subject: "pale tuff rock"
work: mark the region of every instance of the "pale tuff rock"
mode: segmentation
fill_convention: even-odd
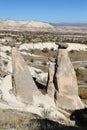
[[[58,42],[58,49],[57,56],[56,60],[55,69],[53,69],[53,63],[51,63],[50,67],[49,65],[48,81],[47,89],[47,93],[50,95],[54,94],[55,91],[55,95],[54,98],[57,105],[58,106],[65,109],[75,109],[84,107],[83,103],[81,102],[79,97],[78,96],[78,88],[76,75],[72,64],[69,58],[68,53],[66,48],[69,47],[65,44],[59,44]]]
[[[12,49],[12,56],[13,72],[13,76],[15,84],[16,92],[18,98],[19,96],[19,99],[23,102],[27,104],[32,103],[33,99],[33,93],[38,91],[36,86],[34,82],[27,66],[24,60],[21,55],[14,46]]]
[[[78,88],[76,75],[72,64],[69,58],[68,53],[66,49],[60,49],[59,48],[58,53],[56,64],[56,68],[55,66],[56,70],[54,79],[55,88],[59,91],[56,92],[56,101],[57,105],[63,107],[61,108],[70,109],[75,109],[84,107],[82,103],[82,101],[81,103],[78,99]]]
[[[49,64],[48,77],[47,88],[47,92],[49,96],[54,97],[55,92],[55,88],[53,82],[54,73],[55,69],[54,71],[55,65],[54,63],[50,61]]]
[[[58,52],[58,54],[56,64],[56,70],[55,79],[56,81],[57,79],[56,84],[57,82],[56,87],[60,94],[61,93],[68,94],[72,95],[70,94],[74,95],[72,94],[78,95],[78,90],[77,81],[74,69],[71,63],[68,55],[67,50],[63,49],[59,49]]]
[[[2,103],[3,104],[1,105],[1,102],[0,103],[0,108],[3,107],[1,106],[3,105],[7,105],[8,108],[12,107],[15,108],[13,107],[17,108],[21,108],[24,107],[24,104],[21,102],[17,100],[17,98],[13,93],[12,79],[12,75],[7,75],[2,81],[2,82],[0,86],[0,92],[1,90],[0,97],[1,99],[0,100],[1,101],[2,101]]]
[[[10,95],[9,91],[12,90],[12,84],[11,75],[7,75],[2,81],[0,88],[0,89],[2,92],[2,96],[1,96],[3,100],[8,101],[10,101],[12,99]],[[8,97],[8,98],[7,99],[7,97]]]

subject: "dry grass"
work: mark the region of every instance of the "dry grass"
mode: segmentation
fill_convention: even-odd
[[[2,130],[6,129],[6,130],[11,128],[15,128],[17,130],[29,130],[29,125],[28,127],[29,122],[31,119],[35,119],[39,117],[39,116],[29,113],[25,112],[21,112],[14,110],[0,110],[0,130],[4,129]]]
[[[71,52],[69,52],[69,54],[71,61],[86,61],[87,59],[87,51],[73,51],[73,53]]]
[[[83,88],[85,87],[80,87],[79,90],[79,96],[83,99],[87,99],[87,87]]]
[[[79,90],[79,95],[82,100],[86,105],[87,103],[87,87],[80,87]]]

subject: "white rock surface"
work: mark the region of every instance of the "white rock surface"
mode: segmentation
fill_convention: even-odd
[[[73,50],[82,51],[80,50],[84,51],[87,51],[87,45],[76,43],[68,43],[68,46],[67,50],[69,51]]]
[[[20,107],[18,106],[22,107],[23,104],[17,100],[16,96],[13,96],[15,95],[9,92],[12,90],[12,82],[11,75],[7,75],[3,80],[1,84],[0,89],[2,92],[2,97],[0,97],[10,105],[14,107],[18,107],[16,106]]]
[[[48,48],[49,49],[54,48],[54,50],[57,50],[58,46],[53,42],[47,42],[45,43],[34,43],[36,44],[31,43],[29,44],[25,43],[21,45],[20,44],[19,50],[23,50],[23,49],[27,50],[32,49],[38,49],[42,50],[44,48]],[[87,45],[76,43],[65,43],[68,44],[68,48],[66,49],[69,51],[74,50],[81,51],[79,50],[87,51]]]
[[[56,119],[61,119],[66,120],[66,118],[63,113],[61,113],[55,105],[54,100],[47,95],[41,95],[43,94],[36,95],[33,97],[34,99],[33,103],[30,105],[26,105],[22,103],[22,102],[18,100],[16,96],[14,94],[10,93],[10,90],[12,90],[12,84],[11,75],[7,75],[3,80],[1,85],[0,88],[1,92],[2,90],[2,95],[1,99],[3,99],[2,103],[1,101],[0,104],[0,109],[15,109],[21,111],[30,112],[36,114],[37,114],[43,117],[43,113],[44,111],[48,111],[49,113],[49,118],[51,119],[55,118]]]

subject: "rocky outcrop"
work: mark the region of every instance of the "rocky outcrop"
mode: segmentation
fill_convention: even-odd
[[[23,102],[27,104],[32,103],[33,99],[33,93],[38,91],[36,86],[29,71],[28,67],[25,62],[21,55],[14,46],[12,49],[12,57],[13,75],[15,86],[16,94],[19,99]]]
[[[56,61],[55,65],[54,76],[53,73],[52,67],[50,67],[50,72],[51,70],[50,75],[51,79],[52,80],[53,78],[53,82],[51,80],[52,83],[54,83],[55,88],[55,99],[57,106],[59,106],[65,109],[75,109],[84,107],[83,103],[81,102],[79,97],[78,96],[78,88],[76,75],[72,64],[68,55],[67,49],[65,48],[69,47],[63,43],[64,44],[60,43],[62,44],[56,44],[58,45],[58,49]],[[51,90],[46,92],[48,92],[49,95],[49,92],[53,89],[54,90],[52,87],[52,84],[49,87],[49,83],[48,86],[48,91],[49,89]],[[49,82],[50,80],[49,78],[48,84]]]

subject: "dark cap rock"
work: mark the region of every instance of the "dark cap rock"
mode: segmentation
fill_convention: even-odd
[[[58,48],[63,49],[67,49],[68,48],[68,44],[60,42],[54,43],[59,46],[58,47]]]
[[[16,44],[16,40],[14,39],[15,40],[11,40],[9,43],[11,47],[16,47],[17,45]]]

